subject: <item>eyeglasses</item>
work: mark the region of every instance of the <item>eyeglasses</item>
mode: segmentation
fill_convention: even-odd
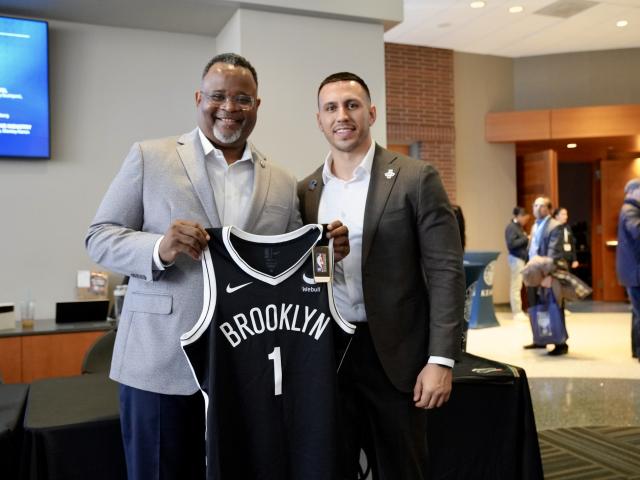
[[[248,95],[242,95],[230,96],[223,93],[217,92],[210,94],[203,91],[199,92],[207,99],[208,103],[214,106],[219,107],[226,103],[228,101],[234,104],[242,110],[245,111],[250,110],[256,106],[256,98]]]

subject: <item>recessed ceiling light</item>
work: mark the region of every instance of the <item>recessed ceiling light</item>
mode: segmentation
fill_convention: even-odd
[[[569,149],[572,149],[577,148],[577,144],[575,143],[569,143],[565,146]]]
[[[628,21],[624,20],[620,20],[616,22],[616,26],[619,27],[626,27],[628,25]]]
[[[474,1],[470,3],[470,7],[476,9],[478,8],[482,8],[486,5],[484,1]]]
[[[519,6],[513,6],[509,8],[509,12],[512,13],[519,13],[523,12],[524,8],[525,7]]]

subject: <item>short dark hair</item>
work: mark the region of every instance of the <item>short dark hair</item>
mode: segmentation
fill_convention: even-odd
[[[207,63],[202,74],[202,78],[204,79],[210,69],[213,65],[217,63],[221,63],[245,68],[250,71],[255,82],[257,87],[258,83],[257,73],[255,69],[247,59],[237,54],[233,53],[224,53],[215,56]]]
[[[512,212],[513,214],[513,216],[524,215],[526,214],[526,209],[520,206],[515,206],[517,207],[514,207]]]
[[[555,209],[554,209],[552,214],[553,215],[551,216],[555,218],[562,210],[568,210],[564,207],[559,207]]]
[[[326,77],[321,83],[318,89],[317,96],[319,97],[320,92],[323,87],[328,84],[333,83],[345,81],[354,81],[362,86],[367,95],[368,99],[371,100],[371,97],[369,89],[366,83],[362,78],[355,74],[350,72],[337,72]]]

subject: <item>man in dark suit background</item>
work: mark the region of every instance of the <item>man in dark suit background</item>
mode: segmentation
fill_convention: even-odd
[[[620,283],[626,287],[632,306],[632,315],[631,338],[632,357],[640,359],[640,178],[634,178],[627,183],[624,190],[625,196],[624,202],[619,215],[618,232],[618,243],[616,256],[617,272]]]
[[[343,72],[326,77],[318,91],[318,124],[330,145],[330,152],[323,166],[298,184],[303,222],[324,222],[336,217],[349,227],[350,254],[336,267],[334,288],[336,305],[344,318],[359,325],[339,372],[340,400],[340,478],[356,479],[360,448],[364,447],[376,479],[427,479],[426,409],[438,407],[448,400],[451,391],[452,367],[460,352],[464,296],[462,253],[457,223],[437,171],[427,163],[390,152],[371,141],[370,128],[377,118],[366,83],[354,74]]]

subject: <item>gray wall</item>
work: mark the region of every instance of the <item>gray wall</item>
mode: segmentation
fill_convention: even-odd
[[[215,54],[215,38],[208,37],[105,27],[52,21],[50,25],[50,54],[52,158],[46,161],[0,160],[0,218],[3,224],[0,239],[0,301],[20,302],[29,290],[37,303],[36,318],[53,318],[55,301],[72,300],[75,294],[76,270],[94,268],[84,250],[83,237],[102,196],[132,143],[137,140],[181,133],[193,129],[195,124],[194,92],[198,88],[201,70],[209,58]]]
[[[514,59],[515,110],[575,107],[597,105],[640,103],[640,48],[630,49],[584,52],[520,58]]]
[[[484,121],[486,113],[492,111],[509,110],[513,109],[513,60],[508,58],[454,52],[455,129],[456,173],[457,202],[461,205],[465,217],[467,238],[467,250],[500,251],[494,278],[494,301],[498,303],[508,302],[509,275],[504,238],[504,230],[510,218],[510,213],[516,202],[516,169],[514,144],[488,144],[484,137]]]

